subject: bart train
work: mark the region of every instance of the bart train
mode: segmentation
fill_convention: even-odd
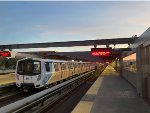
[[[61,81],[65,80],[70,77],[75,75],[79,75],[83,73],[87,72],[94,69],[96,65],[94,63],[84,62],[75,62],[71,61],[53,60],[47,59],[31,58],[25,58],[17,61],[16,74],[16,85],[19,87],[24,89],[24,91],[29,90],[27,89],[32,88],[39,89],[45,87],[51,84],[57,83]]]

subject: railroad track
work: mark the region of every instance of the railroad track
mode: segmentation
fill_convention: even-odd
[[[11,92],[11,93],[5,95],[3,94],[4,95],[0,97],[0,108],[10,104],[17,101],[25,98],[29,96],[33,95],[39,91],[37,91],[25,93],[21,90],[16,90],[15,92]]]
[[[88,84],[92,84],[95,79],[90,75],[96,74],[100,75],[100,73],[104,70],[102,70],[99,72],[97,72],[93,70],[93,71],[88,72],[64,82],[52,87],[37,93],[30,96],[31,95],[26,96],[21,94],[19,98],[19,96],[16,96],[17,99],[13,99],[14,103],[8,105],[0,108],[0,112],[9,113],[11,112],[16,113],[21,113],[25,112],[27,113],[36,112],[41,113],[45,110],[50,106],[52,106],[59,102],[68,95],[70,95],[73,91],[84,83],[88,80]],[[20,101],[15,101],[18,100]],[[38,108],[38,112],[37,110]]]
[[[23,91],[18,89],[15,84],[9,84],[8,86],[8,84],[0,88],[0,108],[7,105],[22,99],[31,95],[37,93],[37,92],[24,93]]]
[[[17,91],[17,87],[16,87],[15,83],[10,83],[12,84],[2,85],[0,87],[0,105],[2,101],[3,102],[2,100],[10,95],[11,95],[15,92]]]
[[[0,107],[0,112],[6,112],[4,113],[10,112],[17,113],[21,113],[25,112],[29,110],[32,110],[38,106],[43,105],[41,106],[45,106],[47,102],[45,102],[49,100],[51,103],[55,103],[56,102],[61,98],[67,94],[75,88],[82,84],[82,83],[86,81],[87,77],[88,79],[94,71],[95,70],[88,72],[84,74],[71,79],[65,82],[59,84],[48,89],[47,89],[35,94],[28,97],[20,100],[11,104],[8,105],[1,108]]]
[[[14,102],[24,98],[28,96],[26,96],[22,93],[24,92],[17,91],[16,92],[7,94],[8,95],[4,95],[0,97],[0,108]]]

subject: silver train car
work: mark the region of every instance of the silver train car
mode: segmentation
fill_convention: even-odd
[[[95,65],[91,63],[83,62],[74,62],[70,61],[52,60],[48,59],[30,58],[25,58],[17,61],[16,74],[16,83],[17,87],[24,88],[22,89],[28,90],[28,88],[34,88],[39,89],[45,87],[49,85],[58,83],[61,81],[67,80],[68,78],[76,75],[80,75],[81,74],[89,71],[95,69]]]

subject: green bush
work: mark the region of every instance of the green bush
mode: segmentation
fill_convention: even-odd
[[[3,69],[15,69],[16,65],[18,59],[16,58],[10,58],[0,57],[0,68]]]

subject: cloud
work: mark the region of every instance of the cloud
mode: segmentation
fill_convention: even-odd
[[[87,40],[108,38],[118,38],[117,35],[112,34],[112,32],[114,29],[114,27],[110,26],[109,27],[107,26],[103,27],[105,26],[96,25],[98,26],[93,25],[81,26],[75,26],[77,27],[73,26],[67,27],[64,26],[64,28],[59,27],[57,28],[53,28],[46,25],[36,25],[32,28],[32,32],[37,32],[37,35],[39,39],[41,38],[45,39],[53,37],[51,38],[55,38],[54,37],[56,38],[54,39],[59,38],[60,41],[63,41],[63,40],[66,41],[65,39],[69,39],[66,37],[71,37],[75,39],[76,40]],[[65,38],[62,40],[61,40],[61,38]]]
[[[149,17],[145,17],[134,19],[129,20],[129,23],[136,25],[148,27],[150,26],[150,15]]]

